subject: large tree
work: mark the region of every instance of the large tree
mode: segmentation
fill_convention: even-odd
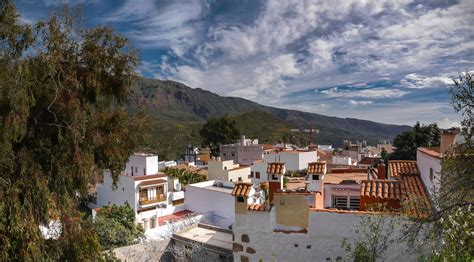
[[[66,6],[32,27],[19,22],[19,16],[13,4],[7,0],[0,0],[0,260],[65,260],[80,261],[96,259],[101,249],[90,222],[83,221],[77,208],[78,200],[86,194],[96,171],[109,168],[116,179],[129,156],[143,141],[147,122],[143,113],[132,116],[122,106],[129,94],[129,87],[135,75],[137,56],[125,38],[115,34],[110,27],[85,28],[80,16]],[[61,233],[57,239],[45,240],[40,233],[39,225],[48,226],[53,219],[61,223]]]
[[[414,160],[416,159],[416,151],[418,147],[430,147],[439,146],[440,131],[437,124],[422,125],[418,121],[412,129],[413,130],[406,131],[398,135],[394,139],[394,145],[396,148],[389,158],[393,159]]]
[[[215,156],[217,156],[219,151],[219,146],[222,144],[227,144],[236,142],[240,136],[240,132],[236,125],[236,121],[231,119],[227,114],[220,118],[210,118],[200,131],[199,133],[202,138],[205,145],[211,147],[212,153]]]

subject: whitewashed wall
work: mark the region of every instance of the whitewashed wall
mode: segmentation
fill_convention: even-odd
[[[104,171],[104,184],[98,184],[96,188],[97,192],[97,205],[94,207],[101,207],[107,205],[124,205],[127,201],[136,213],[137,207],[135,189],[135,182],[132,178],[125,176],[119,176],[117,183],[117,188],[113,191],[112,184],[112,178],[109,171]]]
[[[252,261],[259,261],[260,258],[264,261],[324,261],[328,258],[335,260],[338,257],[346,258],[347,254],[341,246],[342,239],[346,237],[349,242],[357,237],[354,231],[354,226],[360,222],[362,214],[348,213],[341,213],[310,211],[310,221],[308,233],[274,233],[272,226],[275,224],[271,215],[276,211],[272,210],[271,212],[250,212],[246,215],[236,215],[237,222],[233,224],[233,228],[235,239],[233,242],[243,246],[243,252],[234,252],[234,261],[240,261],[242,255],[247,256]],[[390,246],[384,257],[384,261],[416,261],[417,255],[407,252],[407,248],[405,244],[396,243]],[[248,244],[242,241],[242,234],[248,235],[249,240]],[[246,251],[248,247],[253,248],[257,253],[251,254]]]
[[[185,201],[186,209],[195,212],[203,214],[206,219],[210,219],[210,216],[215,216],[218,221],[214,221],[214,225],[227,228],[235,221],[235,201],[233,196],[229,193],[215,191],[200,187],[194,186],[195,184],[186,186]],[[212,185],[215,181],[206,181],[207,185]]]
[[[434,188],[439,188],[440,184],[441,161],[441,159],[434,157],[428,155],[422,152],[417,151],[417,162],[418,168],[420,172],[421,177],[428,191],[429,191],[431,195]],[[430,178],[430,169],[432,167],[434,176],[432,181]]]

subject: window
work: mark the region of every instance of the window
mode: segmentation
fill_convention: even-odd
[[[233,182],[232,178],[231,180],[230,178],[230,182]]]
[[[335,208],[349,210],[359,210],[360,206],[360,197],[358,196],[333,196],[332,203],[332,207]]]
[[[223,156],[226,156],[226,153],[223,153]]]
[[[256,172],[255,175],[256,178],[259,179],[260,179],[260,172]]]
[[[235,156],[235,154],[233,153],[230,155]]]
[[[349,199],[350,199],[349,204],[349,209],[354,210],[359,210],[360,206],[360,197],[352,196],[350,196]]]
[[[133,176],[134,175],[133,166],[131,168],[131,175]]]
[[[227,170],[227,167],[224,167],[224,170]]]
[[[347,201],[348,197],[346,196],[333,196],[333,203],[332,207],[340,209],[347,209]]]
[[[254,177],[254,172],[252,170],[251,173],[249,177],[249,178]]]
[[[238,177],[238,181],[243,181],[242,178],[243,177]]]
[[[135,173],[138,173],[138,169],[139,168],[135,167]]]
[[[429,173],[430,178],[430,182],[433,182],[434,177],[434,173],[433,168],[430,168],[430,175]]]
[[[275,174],[272,175],[272,180],[278,180],[278,176]]]
[[[144,168],[143,171],[143,175],[146,175],[146,168]]]
[[[312,175],[312,179],[315,180],[319,180],[319,175]]]
[[[238,196],[237,199],[238,202],[244,202],[244,197],[240,196]]]

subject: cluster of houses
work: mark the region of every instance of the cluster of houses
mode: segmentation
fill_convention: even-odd
[[[417,161],[401,160],[384,162],[381,158],[381,151],[392,152],[392,145],[385,140],[376,146],[369,146],[364,142],[344,141],[343,149],[335,150],[331,146],[323,145],[299,148],[289,145],[277,145],[259,144],[257,140],[242,138],[237,143],[220,146],[220,157],[211,158],[208,151],[195,149],[189,146],[184,154],[185,166],[192,166],[199,170],[205,170],[206,181],[182,186],[177,178],[169,177],[161,171],[157,155],[138,153],[131,156],[115,185],[109,172],[105,172],[101,183],[97,184],[94,200],[89,203],[94,212],[106,205],[122,205],[128,202],[135,211],[137,221],[148,233],[194,215],[199,215],[201,223],[180,232],[174,232],[172,240],[175,245],[190,250],[199,246],[205,249],[206,261],[293,261],[296,256],[303,261],[336,260],[345,256],[341,244],[342,238],[353,239],[357,237],[354,227],[364,216],[371,215],[370,206],[381,204],[396,212],[406,203],[410,202],[409,214],[415,216],[426,216],[432,208],[429,197],[438,186],[443,153],[456,142],[456,131],[449,130],[442,133],[440,148],[417,148]],[[397,243],[389,247],[386,260],[413,260],[414,254],[399,251],[408,248]]]

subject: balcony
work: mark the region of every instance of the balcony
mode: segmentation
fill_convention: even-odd
[[[139,201],[140,206],[149,205],[162,202],[167,201],[167,199],[164,195],[163,197],[149,198],[141,198]]]

